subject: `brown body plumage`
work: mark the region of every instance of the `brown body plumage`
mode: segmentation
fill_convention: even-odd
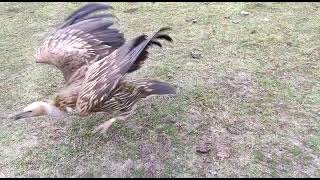
[[[105,18],[111,16],[108,14],[88,17],[88,15],[96,11],[110,8],[110,6],[95,3],[91,3],[81,8],[68,17],[65,22],[57,31],[47,38],[37,52],[36,57],[36,62],[43,63],[52,64],[62,71],[65,81],[65,85],[59,92],[51,105],[62,112],[66,112],[68,108],[77,109],[82,117],[91,113],[98,112],[104,112],[112,115],[114,118],[100,126],[99,129],[107,129],[115,119],[122,119],[128,117],[131,113],[138,101],[151,95],[175,94],[175,89],[166,83],[154,80],[128,80],[124,77],[129,73],[139,69],[147,57],[148,53],[147,49],[152,45],[162,46],[157,40],[163,39],[169,41],[173,40],[164,32],[170,28],[162,28],[150,38],[145,35],[138,36],[138,37],[125,43],[123,36],[117,29],[111,29],[112,21]]]

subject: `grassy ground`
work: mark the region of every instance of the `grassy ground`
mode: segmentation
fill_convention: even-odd
[[[93,115],[87,118],[79,118],[74,115],[62,120],[54,120],[42,117],[16,121],[7,118],[31,102],[52,98],[62,84],[62,76],[58,70],[46,65],[36,65],[32,56],[46,34],[53,31],[55,26],[83,3],[0,3],[0,64],[0,177],[320,177],[320,123],[319,119],[320,99],[320,73],[319,69],[320,45],[319,17],[320,12],[319,3],[113,3],[114,13],[119,19],[118,25],[128,40],[143,33],[150,34],[164,26],[172,26],[173,44],[165,44],[163,49],[152,48],[150,57],[143,68],[133,76],[164,80],[178,87],[178,95],[174,98],[156,97],[140,103],[136,112],[128,121],[115,123],[104,136],[91,134],[94,127],[108,118],[101,115]],[[251,13],[246,15],[242,11]]]

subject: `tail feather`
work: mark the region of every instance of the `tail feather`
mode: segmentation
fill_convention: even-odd
[[[144,86],[143,91],[145,95],[145,96],[154,95],[175,95],[176,93],[176,88],[173,87],[168,83],[156,80],[144,80],[142,81],[141,81],[137,84],[143,84]]]

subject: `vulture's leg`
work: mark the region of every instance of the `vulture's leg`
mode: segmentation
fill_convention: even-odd
[[[94,133],[96,133],[100,131],[101,133],[105,133],[112,124],[112,123],[116,121],[116,118],[111,118],[111,119],[101,124],[97,127],[95,129],[93,132]]]
[[[130,108],[132,109],[130,111],[124,112],[117,116],[112,118],[105,122],[101,124],[97,127],[95,128],[94,133],[97,133],[99,130],[101,133],[105,133],[112,124],[114,122],[117,120],[124,120],[128,118],[128,117],[132,115],[137,106],[135,104],[134,106]]]

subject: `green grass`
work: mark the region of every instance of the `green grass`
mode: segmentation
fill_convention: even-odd
[[[119,19],[117,27],[123,31],[128,40],[144,33],[150,35],[162,27],[169,26],[173,28],[170,34],[174,40],[173,44],[165,43],[162,49],[152,47],[148,60],[140,70],[132,74],[133,78],[146,78],[166,81],[176,86],[178,93],[176,97],[155,97],[140,103],[134,115],[127,120],[115,122],[105,135],[92,135],[92,129],[109,118],[97,113],[85,118],[71,115],[61,120],[54,120],[46,117],[32,118],[16,121],[8,118],[31,102],[52,98],[62,85],[62,74],[54,67],[35,64],[33,55],[45,36],[49,33],[69,14],[83,4],[55,2],[11,3],[0,3],[0,49],[1,53],[0,64],[0,177],[320,177],[319,105],[320,101],[320,62],[320,33],[319,29],[320,15],[320,3],[122,3],[112,3],[114,8],[113,12]],[[205,144],[211,150],[204,154],[198,153],[195,149]],[[194,59],[190,54],[196,51],[201,52],[202,58]],[[248,16],[241,15],[241,11],[251,12]]]
[[[320,152],[320,140],[319,135],[318,137],[312,138],[310,142],[311,145],[314,150],[314,151],[319,152]]]

